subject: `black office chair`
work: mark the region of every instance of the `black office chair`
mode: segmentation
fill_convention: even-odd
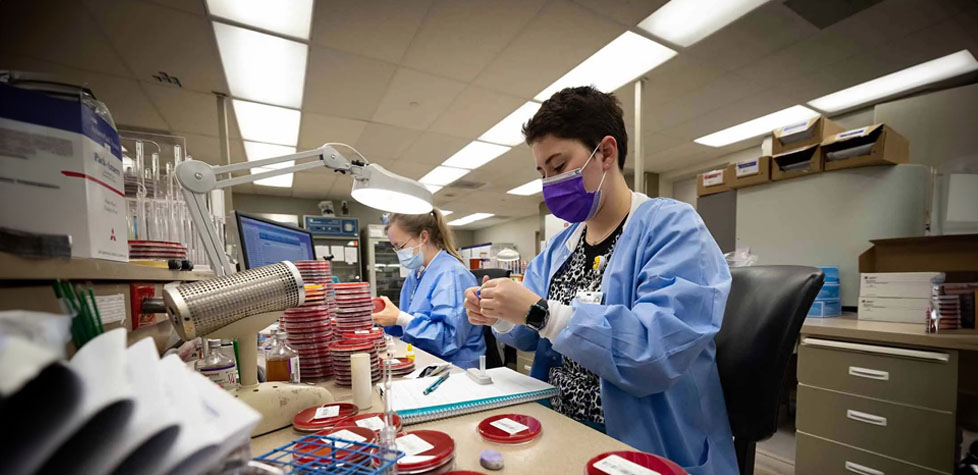
[[[497,342],[490,326],[483,326],[483,333],[487,349],[486,354],[486,368],[495,368],[504,366],[504,356],[499,354]],[[487,275],[490,279],[501,278],[507,278],[511,276],[511,271],[506,269],[490,268],[488,269],[481,269],[471,270],[472,274],[476,277],[477,282],[481,284],[483,277]]]
[[[753,266],[731,268],[732,286],[726,306],[722,326],[716,337],[717,354],[716,359],[733,436],[741,475],[752,475],[754,468],[755,443],[773,435],[777,431],[779,406],[789,361],[806,315],[824,281],[824,275],[818,268],[798,266]]]

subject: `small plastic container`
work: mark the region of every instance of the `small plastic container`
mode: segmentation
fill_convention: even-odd
[[[212,381],[227,390],[232,390],[237,388],[237,370],[235,360],[223,353],[221,349],[222,343],[220,339],[209,339],[207,342],[208,353],[198,364],[198,371]]]
[[[297,384],[300,380],[299,355],[293,347],[288,344],[286,332],[279,331],[276,335],[266,355],[266,380],[270,382],[275,381],[285,381]]]
[[[816,300],[838,300],[840,297],[840,282],[825,282],[816,297]]]
[[[397,461],[397,474],[402,475],[426,475],[446,473],[454,468],[455,444],[451,436],[443,432],[431,430],[416,430],[399,434],[397,438],[399,450],[405,451],[402,440],[406,438],[416,441],[420,439],[420,443],[425,444],[431,448],[405,456]]]
[[[822,318],[836,317],[841,315],[841,301],[837,299],[832,300],[816,300],[812,305],[808,312],[807,317]]]

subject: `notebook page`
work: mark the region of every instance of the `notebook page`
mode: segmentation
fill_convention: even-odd
[[[424,390],[436,381],[439,377],[430,377],[397,381],[392,383],[391,390],[393,411],[401,411],[433,407],[536,392],[553,388],[554,387],[544,382],[503,367],[486,370],[492,380],[493,384],[481,385],[473,381],[463,372],[454,373],[434,391],[427,395],[423,394]]]

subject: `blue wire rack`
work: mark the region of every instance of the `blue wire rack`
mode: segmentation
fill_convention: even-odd
[[[254,460],[279,467],[288,474],[327,474],[378,475],[391,468],[404,456],[403,452],[389,450],[378,445],[319,435],[308,435],[254,458]],[[328,452],[328,455],[316,455],[317,452]]]

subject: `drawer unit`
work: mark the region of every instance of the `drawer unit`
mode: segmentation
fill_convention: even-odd
[[[798,397],[797,430],[803,432],[876,453],[940,471],[950,472],[953,464],[955,424],[953,413],[924,409],[812,387],[805,384],[799,384]]]
[[[859,449],[837,443],[799,431],[796,435],[796,475],[949,475],[951,472],[937,471],[906,463]]]
[[[957,390],[958,354],[954,351],[925,351],[811,338],[804,338],[799,349],[798,368],[798,381],[806,385],[949,412],[955,411]]]

